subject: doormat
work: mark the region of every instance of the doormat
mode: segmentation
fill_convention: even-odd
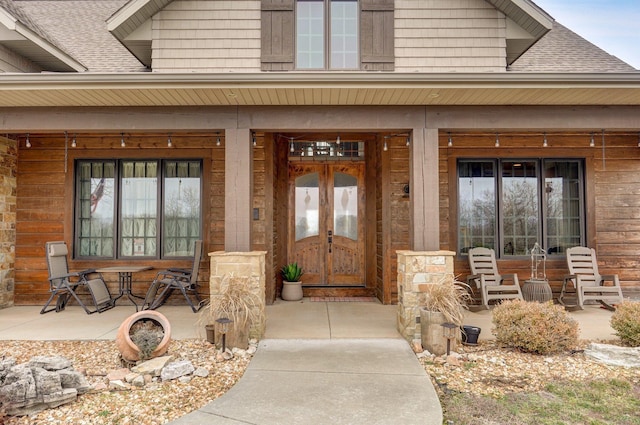
[[[308,299],[312,302],[378,302],[377,298],[373,297],[311,297]]]

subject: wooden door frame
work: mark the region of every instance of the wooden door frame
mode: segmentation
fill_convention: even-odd
[[[274,181],[274,203],[278,211],[274,215],[274,226],[278,235],[274,242],[274,264],[278,265],[276,270],[287,261],[289,203],[288,144],[275,142],[274,157],[276,174]],[[365,285],[356,287],[307,287],[303,289],[305,297],[379,297],[380,293],[376,289],[379,271],[376,266],[376,231],[366,233],[365,246]],[[365,218],[366,226],[370,229],[375,229],[376,217],[375,181],[376,155],[367,154],[367,151],[375,151],[376,142],[365,142],[365,174],[364,178],[365,202]],[[282,285],[282,278],[277,272],[276,293],[280,293]]]

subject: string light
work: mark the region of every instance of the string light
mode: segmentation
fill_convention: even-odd
[[[451,134],[449,131],[448,136],[448,147],[452,147],[453,145]]]
[[[294,153],[295,149],[294,146],[293,137],[290,137],[290,152],[293,153]]]
[[[121,133],[121,140],[120,144],[123,149],[126,145],[124,138],[124,133]]]
[[[252,143],[253,147],[256,147],[257,146],[257,142],[256,138],[255,133],[252,133]]]
[[[169,133],[167,141],[167,147],[171,148],[172,147],[172,143],[171,136]]]
[[[406,146],[410,146],[410,137],[411,136],[407,135],[406,140]]]
[[[384,138],[383,151],[388,151],[387,138],[389,137],[385,136]]]
[[[547,138],[546,133],[546,132],[544,134],[543,145],[541,146],[546,147],[548,146]]]
[[[216,141],[216,146],[220,146],[221,144],[221,139],[219,135],[219,133],[216,133],[217,136]]]
[[[590,142],[589,146],[591,147],[595,147],[594,133],[592,131],[591,135]]]
[[[29,133],[27,133],[26,137],[26,141],[25,145],[27,148],[31,148],[31,146],[32,146],[30,142]]]
[[[74,134],[71,145],[71,147],[75,148],[76,146],[77,148],[76,134]]]
[[[500,147],[500,144],[499,137],[498,133],[496,133],[495,147]]]
[[[341,138],[339,134],[338,135],[336,139],[336,143],[338,146],[341,142]]]

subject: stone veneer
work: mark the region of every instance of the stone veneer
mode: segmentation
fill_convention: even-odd
[[[454,275],[454,259],[455,253],[451,251],[405,251],[397,251],[398,287],[398,302],[397,329],[407,341],[411,342],[415,339],[421,339],[419,295],[420,291],[419,286],[423,284],[434,284],[440,282],[448,276]]]
[[[226,252],[221,251],[210,253],[210,298],[213,305],[215,297],[220,295],[220,287],[224,276],[232,273],[236,276],[249,278],[250,291],[256,294],[262,301],[260,306],[256,307],[260,309],[261,316],[264,317],[265,309],[265,291],[266,285],[265,262],[266,251],[236,252]],[[260,339],[264,336],[266,323],[264,321],[258,324],[252,323],[249,329],[249,337]]]
[[[0,138],[0,256],[0,308],[12,306],[14,301],[15,267],[16,212],[16,178],[17,156],[17,142],[4,138]]]

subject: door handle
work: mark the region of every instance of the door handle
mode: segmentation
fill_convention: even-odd
[[[330,229],[328,232],[328,249],[329,253],[332,253],[332,232]]]

